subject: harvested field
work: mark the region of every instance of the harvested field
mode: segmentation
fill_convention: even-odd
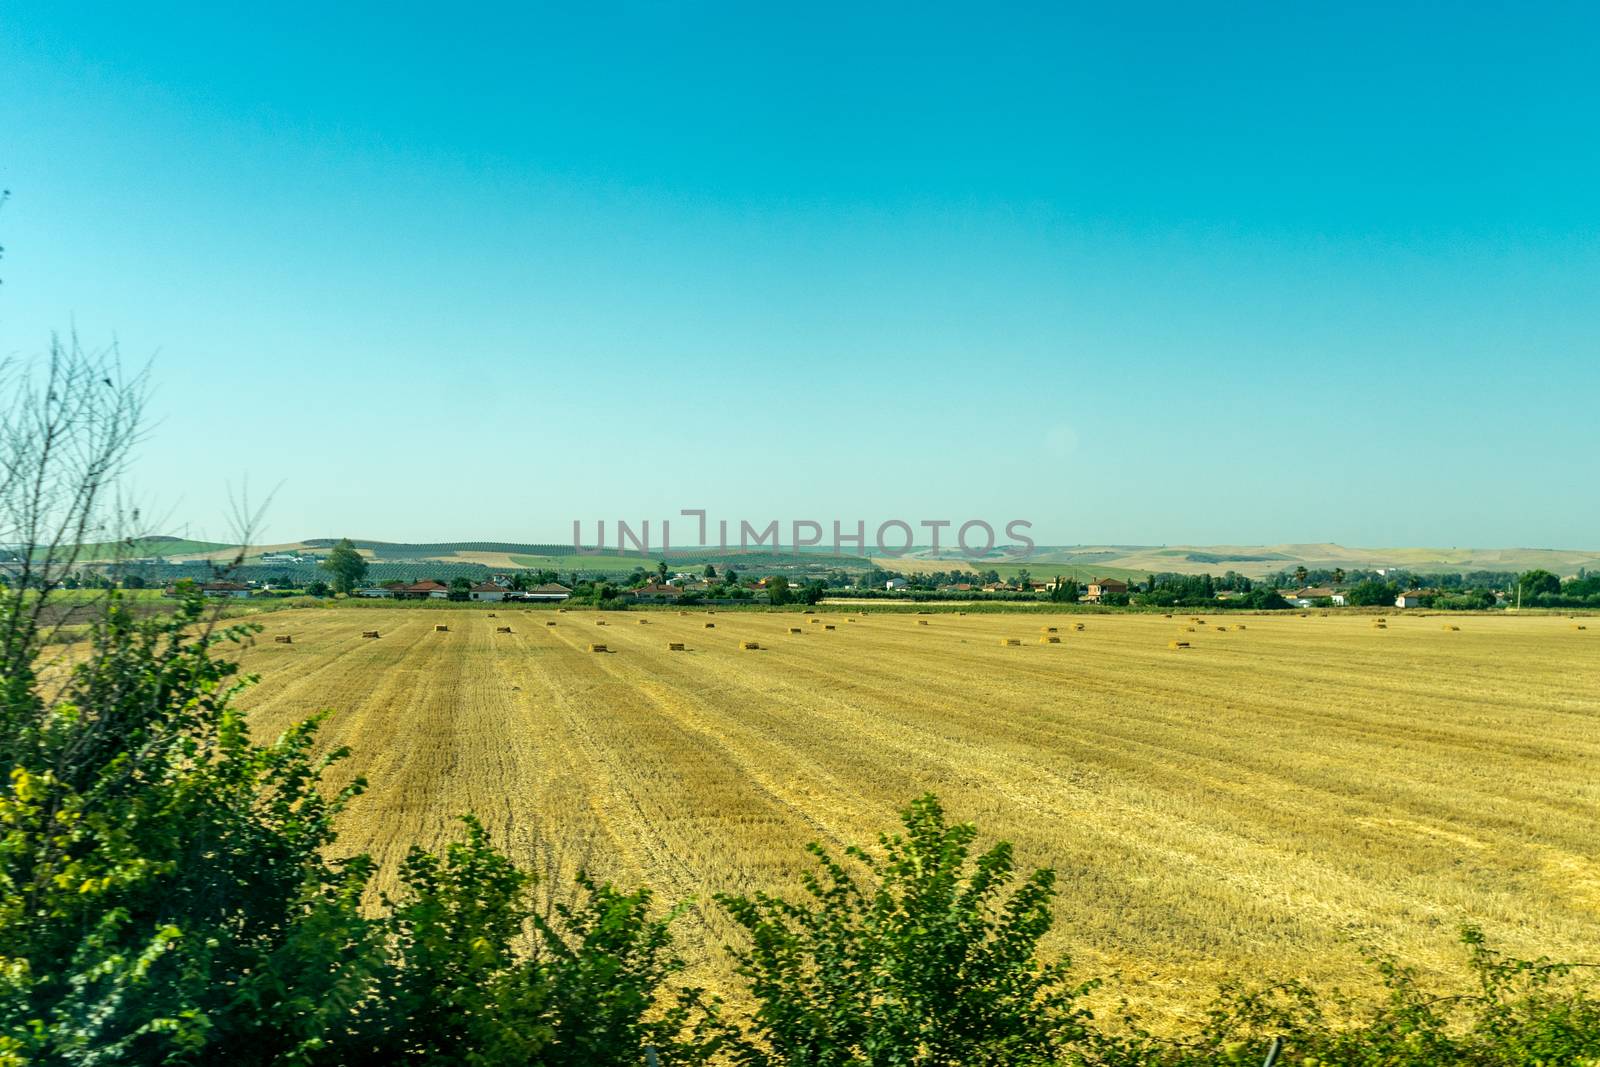
[[[263,680],[242,698],[261,737],[329,707],[322,743],[352,747],[335,780],[360,772],[372,785],[344,817],[342,848],[373,852],[389,879],[408,845],[453,839],[457,813],[475,811],[499,842],[530,863],[536,838],[552,843],[564,864],[698,902],[680,926],[684,952],[713,986],[729,964],[714,947],[736,934],[707,899],[713,891],[790,890],[806,866],[805,842],[870,842],[918,792],[939,792],[951,814],[1016,843],[1020,863],[1056,867],[1061,886],[1055,946],[1072,951],[1085,973],[1123,972],[1131,995],[1195,1005],[1224,977],[1279,975],[1348,982],[1363,940],[1428,968],[1456,967],[1455,924],[1475,920],[1507,951],[1590,959],[1600,918],[1600,774],[1600,636],[1565,618],[1478,616],[1445,633],[1438,617],[1392,616],[1377,635],[1368,616],[1250,616],[1246,632],[1184,634],[1182,655],[1171,651],[1173,623],[1158,616],[1098,616],[1086,631],[1064,617],[946,616],[926,631],[889,612],[859,618],[822,642],[784,640],[794,615],[724,612],[712,643],[701,618],[655,612],[650,630],[624,625],[608,631],[608,655],[590,655],[587,629],[534,627],[499,635],[490,619],[452,612],[450,641],[430,640],[441,610],[366,608],[295,612],[293,646],[262,642],[243,651],[244,666]],[[1021,641],[1041,621],[1071,635],[1056,644]],[[379,627],[383,641],[361,640],[362,626]]]

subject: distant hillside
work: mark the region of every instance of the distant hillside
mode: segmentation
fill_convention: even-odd
[[[79,546],[78,559],[84,563],[112,562],[120,560],[181,557],[188,558],[220,552],[233,553],[239,546],[216,542],[191,540],[168,536],[152,536],[144,538],[88,543]]]
[[[1025,566],[1035,577],[1062,572],[1081,579],[1088,576],[1125,578],[1160,572],[1221,574],[1231,570],[1254,579],[1303,565],[1309,569],[1366,569],[1395,568],[1424,573],[1487,571],[1518,572],[1541,567],[1563,576],[1572,576],[1580,569],[1600,570],[1600,551],[1517,548],[1510,549],[1356,548],[1324,543],[1259,546],[1224,545],[1132,546],[1039,546],[1025,556],[1002,551],[981,561],[968,562],[953,554],[941,553],[937,558],[924,550],[895,560],[875,559],[885,569],[901,571],[947,570],[961,565],[976,570],[995,569],[1007,577]]]
[[[1025,556],[1013,546],[1001,545],[981,560],[969,560],[948,549],[936,554],[922,547],[896,558],[873,554],[870,563],[892,571],[995,570],[1008,579],[1024,568],[1036,577],[1064,574],[1083,580],[1095,577],[1140,577],[1153,572],[1221,574],[1230,570],[1254,578],[1303,566],[1313,570],[1398,568],[1416,572],[1523,571],[1541,567],[1566,578],[1583,569],[1600,570],[1600,551],[1539,548],[1353,548],[1331,543],[1265,545],[1105,545],[1039,546]],[[570,544],[469,541],[415,543],[354,539],[357,548],[375,563],[416,564],[428,561],[486,570],[549,569],[561,572],[625,572],[640,564],[653,568],[660,554],[640,555],[609,550],[603,555],[579,555]],[[809,547],[797,557],[791,550],[741,552],[711,547],[672,550],[668,565],[685,571],[709,564],[745,571],[782,571],[790,568],[860,570],[870,562],[862,556],[833,554],[826,546]],[[230,559],[239,549],[235,544],[153,536],[130,542],[104,542],[82,546],[84,562],[110,562],[117,559]],[[326,537],[249,548],[251,563],[267,552],[307,551],[325,554],[338,539]]]

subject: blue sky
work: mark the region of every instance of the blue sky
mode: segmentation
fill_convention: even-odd
[[[1600,23],[1593,8],[1449,5],[1029,7],[806,5],[779,14],[730,5],[617,6],[604,12],[283,6],[258,16],[200,7],[22,3],[0,6],[0,183],[13,193],[0,215],[0,354],[29,355],[62,328],[156,364],[158,420],[139,466],[138,490],[172,528],[225,535],[228,489],[274,494],[264,537],[565,540],[573,519],[659,518],[695,506],[732,519],[1029,519],[1040,542],[1600,546],[1596,418],[1600,371]]]

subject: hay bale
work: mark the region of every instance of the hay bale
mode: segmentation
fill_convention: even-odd
[[[596,620],[596,626],[604,626],[608,624],[605,620]]]
[[[1079,622],[1080,623],[1075,623],[1073,627],[1074,631],[1084,631],[1086,628],[1086,624]]]
[[[609,651],[607,645],[603,644],[592,643],[588,645],[588,651],[592,653],[604,653]]]
[[[837,627],[833,624],[824,624],[824,629],[827,631],[834,631]],[[1579,627],[1580,630],[1583,627]]]
[[[568,609],[563,607],[557,609],[559,613],[567,613]]]
[[[669,651],[685,651],[685,644],[681,642],[669,642],[667,647]]]
[[[1041,627],[1041,633],[1053,634],[1058,632],[1058,628],[1054,626]]]
[[[1021,645],[1020,639],[1014,638],[1000,638],[1000,645],[1007,647]]]
[[[918,620],[918,625],[925,626],[929,625],[929,622],[926,620]]]
[[[1457,632],[1461,629],[1458,625],[1452,624],[1444,624],[1442,627],[1443,630],[1449,632]]]
[[[1061,643],[1060,637],[1053,635],[1047,634],[1040,637],[1039,643],[1044,644],[1057,644]]]
[[[1174,617],[1169,613],[1166,614],[1163,614],[1163,619],[1169,620]]]
[[[641,618],[637,620],[637,624],[649,624],[650,620],[643,618]]]
[[[547,620],[545,623],[546,626],[553,627],[557,625],[556,620]]]
[[[1220,633],[1224,633],[1228,631],[1228,627],[1219,625],[1214,628],[1214,632]]]
[[[434,627],[434,632],[449,632],[449,627],[445,624],[436,624]]]
[[[710,629],[715,628],[715,623],[709,622],[703,624],[705,628]]]
[[[509,626],[496,626],[496,634],[511,634],[513,629]]]
[[[787,631],[791,634],[803,634],[804,630],[800,627],[789,627]]]
[[[758,642],[752,640],[740,641],[740,648],[743,650],[760,650],[761,647]]]
[[[808,620],[810,624],[821,624],[822,620],[816,617],[812,617]]]
[[[1170,642],[1169,643],[1169,649],[1175,650],[1186,649],[1191,647],[1189,642],[1175,640]]]
[[[1245,624],[1240,623],[1235,625],[1235,629],[1241,631],[1248,629]]]
[[[292,644],[292,635],[277,635],[274,639],[275,643],[286,644]]]
[[[1372,624],[1372,628],[1382,630],[1387,629],[1387,624],[1383,622],[1375,622]]]
[[[1582,624],[1572,623],[1572,629],[1576,631],[1581,631],[1586,630],[1586,626]]]
[[[362,638],[370,638],[374,639],[379,638],[379,632],[375,630],[362,631]]]

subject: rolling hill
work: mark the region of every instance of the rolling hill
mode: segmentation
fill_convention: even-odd
[[[979,562],[947,550],[936,553],[921,547],[897,558],[871,554],[871,563],[895,572],[966,569],[995,570],[1008,577],[1025,568],[1035,576],[1065,574],[1084,580],[1094,577],[1139,577],[1152,572],[1221,574],[1230,570],[1255,578],[1303,565],[1309,569],[1401,569],[1417,572],[1522,571],[1539,567],[1567,577],[1583,569],[1600,570],[1600,550],[1521,548],[1348,547],[1332,543],[1260,545],[1104,545],[1038,546],[1026,556],[1004,545]],[[595,556],[576,554],[571,545],[483,541],[410,543],[357,539],[356,547],[375,562],[390,563],[425,561],[476,565],[495,570],[527,568],[605,572],[627,571],[639,563],[652,567],[660,553],[639,556],[611,551]],[[745,570],[790,570],[802,559],[807,569],[861,569],[867,558],[808,549],[800,554],[767,550],[740,552],[711,547],[674,549],[668,560],[677,569],[692,569],[708,563]],[[228,559],[238,552],[239,545],[153,536],[130,542],[104,542],[84,546],[84,562],[105,562],[136,557]],[[251,559],[267,552],[299,551],[325,553],[338,539],[323,537],[248,548]]]

